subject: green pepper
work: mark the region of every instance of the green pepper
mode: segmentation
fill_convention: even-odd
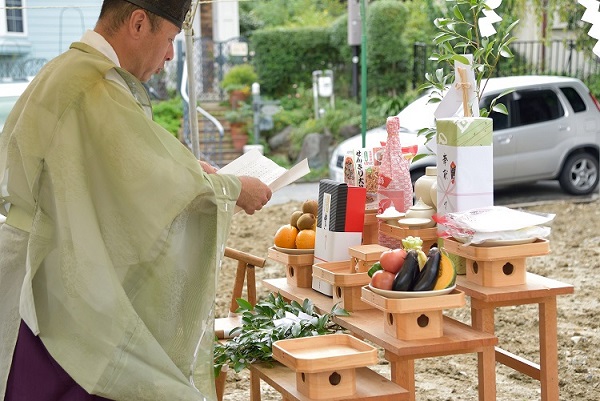
[[[369,277],[372,277],[375,272],[383,269],[379,261],[377,262],[375,262],[368,271],[367,273]]]

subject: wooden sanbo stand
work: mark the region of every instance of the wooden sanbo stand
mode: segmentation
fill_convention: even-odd
[[[302,288],[311,288],[312,284],[312,267],[314,259],[314,254],[312,253],[294,255],[278,251],[278,250],[273,247],[268,249],[268,258],[279,263],[284,264],[286,268],[285,272],[286,278],[290,284]]]
[[[384,316],[382,312],[376,308],[354,311],[348,316],[335,316],[333,320],[359,338],[368,340],[381,347],[385,350],[385,358],[389,361],[391,370],[391,381],[408,391],[408,401],[415,401],[415,360],[418,359],[468,353],[477,353],[480,359],[487,362],[479,367],[479,379],[478,386],[480,394],[479,401],[487,401],[496,400],[494,348],[498,341],[495,336],[472,328],[449,317],[443,316],[443,336],[438,338],[413,340],[401,340],[385,331],[383,323]],[[287,283],[286,278],[263,280],[263,284],[270,290],[276,293],[280,293],[284,298],[302,303],[305,299],[309,298],[321,313],[332,311],[333,299],[311,289],[292,286]],[[390,398],[394,400],[401,400],[405,398]],[[255,383],[252,387],[257,388]],[[260,399],[253,398],[252,401]]]
[[[533,243],[514,245],[486,247],[480,246],[464,245],[451,238],[444,239],[444,248],[449,252],[465,258],[466,262],[466,280],[485,287],[500,287],[525,284],[526,278],[526,257],[545,255],[549,253],[549,240],[538,240]]]

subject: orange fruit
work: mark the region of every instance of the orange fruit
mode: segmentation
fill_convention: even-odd
[[[274,245],[283,248],[295,248],[295,244],[296,238],[298,234],[298,229],[290,224],[288,224],[280,227],[277,231],[274,237]]]
[[[296,248],[301,249],[314,249],[315,245],[316,232],[311,229],[305,229],[300,231],[297,235],[295,243],[296,244]]]

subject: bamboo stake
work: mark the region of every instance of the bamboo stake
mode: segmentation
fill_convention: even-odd
[[[468,81],[466,73],[466,69],[461,67],[457,68],[460,78],[460,82],[456,84],[458,89],[462,91],[463,112],[465,117],[472,117],[471,108],[469,102],[469,94],[468,90],[470,89],[471,85]]]

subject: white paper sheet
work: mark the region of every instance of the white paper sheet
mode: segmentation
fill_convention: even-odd
[[[310,170],[307,159],[303,160],[288,170],[282,167],[263,155],[258,150],[254,149],[239,157],[225,166],[218,170],[218,174],[229,174],[239,176],[249,176],[258,178],[270,188],[274,192],[292,183],[306,175]],[[236,212],[242,209],[236,207]]]
[[[434,113],[435,119],[445,118],[449,118],[457,116],[463,116],[463,91],[460,87],[463,83],[460,75],[458,71],[460,68],[464,69],[468,81],[463,84],[468,84],[467,88],[469,105],[473,116],[479,116],[479,107],[477,99],[475,75],[472,68],[473,58],[472,53],[463,55],[469,60],[469,66],[455,60],[455,82],[450,87],[439,104]]]
[[[600,39],[600,34],[598,33],[600,29],[600,2],[596,0],[578,0],[578,3],[584,6],[586,9],[581,19],[583,22],[587,22],[592,24],[592,26],[588,33],[589,36],[595,39]],[[600,40],[594,46],[592,50],[596,55],[600,57]]]
[[[479,19],[479,27],[481,36],[485,37],[489,37],[495,34],[496,30],[492,24],[502,21],[502,19],[494,10],[501,5],[502,0],[486,0],[486,5],[490,8],[483,9],[483,14],[486,16]]]

